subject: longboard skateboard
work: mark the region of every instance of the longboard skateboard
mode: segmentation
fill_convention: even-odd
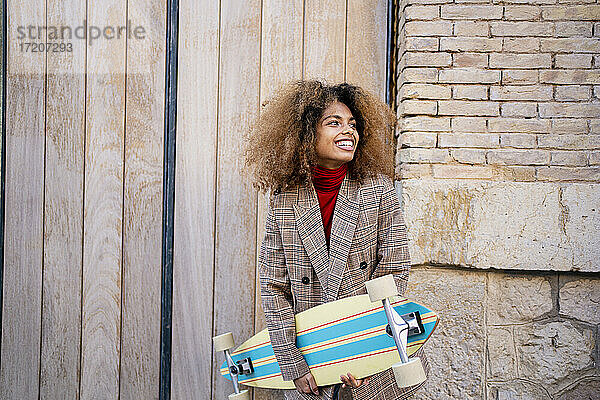
[[[302,353],[318,386],[340,383],[340,376],[350,372],[354,377],[361,378],[375,374],[396,365],[399,372],[395,377],[399,385],[409,386],[425,379],[420,360],[407,358],[419,349],[431,335],[437,326],[438,318],[435,312],[420,304],[396,296],[397,290],[392,275],[388,276],[367,282],[368,295],[355,296],[319,305],[296,315],[297,346]],[[249,386],[279,389],[295,389],[293,382],[283,380],[266,328],[243,343],[234,351],[229,354],[229,349],[233,348],[233,337],[228,333],[214,338],[215,351],[225,351],[226,360],[219,371],[226,378],[234,382],[235,394],[230,399],[243,399],[243,392],[238,387],[239,383]]]

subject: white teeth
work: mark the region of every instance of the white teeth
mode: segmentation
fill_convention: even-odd
[[[336,143],[339,145],[342,146],[352,146],[353,144],[353,142],[349,140],[342,140]]]

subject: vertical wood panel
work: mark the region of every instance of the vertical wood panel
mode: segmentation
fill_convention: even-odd
[[[82,399],[117,399],[119,394],[119,372],[121,317],[122,218],[123,208],[123,159],[124,135],[126,40],[122,37],[118,39],[88,41],[87,53],[86,132],[84,218],[83,291],[81,375],[80,390]],[[107,0],[101,2],[89,1],[87,5],[88,11],[88,24],[100,27],[109,26],[122,26],[126,24],[126,0]]]
[[[164,135],[165,43],[166,3],[149,0],[129,0],[127,15],[133,26],[143,26],[145,33],[143,39],[135,38],[127,40],[125,165],[123,260],[123,297],[121,343],[120,400],[158,399],[160,360],[160,349],[162,202]]]
[[[8,2],[8,49],[6,134],[5,230],[3,292],[2,331],[0,361],[0,399],[38,399],[41,313],[43,238],[43,189],[44,185],[45,53],[20,52],[19,43],[30,40],[16,41],[17,26],[45,25],[45,1],[35,0]]]
[[[291,80],[302,78],[302,49],[304,0],[298,0],[283,2],[271,0],[264,0],[262,14],[260,100],[260,104],[271,97],[276,89]],[[258,194],[257,202],[256,243],[256,267],[258,263],[258,252],[264,236],[264,232],[268,199],[268,195]],[[260,285],[257,267],[256,270],[256,290],[255,325],[254,334],[266,327],[260,296]],[[264,389],[254,389],[254,400],[280,399],[282,395],[279,391]]]
[[[331,84],[339,83],[345,79],[345,46],[346,24],[346,0],[305,0],[304,47],[304,71],[303,75],[305,79],[324,79]]]
[[[84,128],[85,110],[85,40],[71,39],[72,52],[48,52],[48,71],[46,117],[46,155],[44,233],[44,255],[41,364],[40,375],[40,399],[76,399],[79,394],[81,318],[83,191]],[[72,4],[54,0],[48,2],[48,26],[79,26],[85,18],[85,3]]]
[[[223,1],[221,7],[221,27],[219,87],[218,144],[216,210],[215,278],[214,305],[214,334],[232,331],[238,344],[253,334],[254,328],[255,278],[254,270],[256,242],[256,194],[247,178],[241,175],[243,142],[242,138],[258,114],[259,87],[261,0],[246,1],[242,8],[237,1]],[[225,398],[233,392],[231,383],[219,377],[213,383],[212,397],[216,399]],[[223,362],[222,353],[213,358],[213,370],[217,372],[217,366]]]
[[[217,117],[219,20],[219,2],[210,0],[181,0],[179,15],[178,97],[175,196],[174,256],[173,265],[173,330],[172,353],[172,380],[171,395],[174,400],[185,399],[209,398],[212,385],[211,378],[219,372],[212,365],[213,301],[214,230]]]
[[[387,14],[387,0],[348,0],[348,22],[346,48],[346,81],[358,85],[380,96],[380,100],[385,100],[386,68]]]

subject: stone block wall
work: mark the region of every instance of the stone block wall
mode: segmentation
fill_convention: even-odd
[[[440,325],[426,348],[433,368],[432,378],[418,394],[417,399],[600,399],[600,5],[598,0],[404,0],[399,3],[398,26],[397,112],[402,122],[398,130],[397,187],[404,209],[413,264],[407,295],[436,309],[441,317]]]

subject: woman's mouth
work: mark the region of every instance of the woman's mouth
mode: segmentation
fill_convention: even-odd
[[[343,150],[348,151],[353,151],[354,149],[354,143],[352,140],[348,139],[341,139],[343,140],[336,141],[335,144],[337,147]]]

